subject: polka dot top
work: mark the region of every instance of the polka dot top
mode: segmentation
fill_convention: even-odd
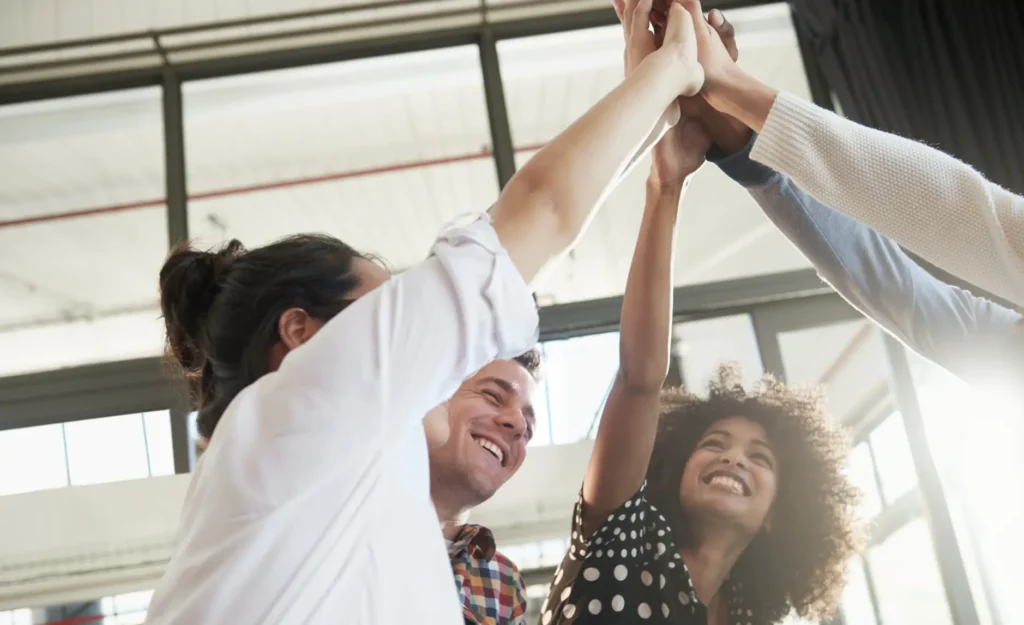
[[[556,573],[549,596],[542,607],[541,625],[590,625],[646,622],[679,625],[707,625],[706,607],[698,601],[685,565],[681,558],[668,522],[646,498],[644,484],[637,493],[610,515],[607,520],[588,540],[584,540],[581,518],[582,491],[575,507],[570,549]],[[768,625],[744,605],[739,583],[726,581],[728,625]]]

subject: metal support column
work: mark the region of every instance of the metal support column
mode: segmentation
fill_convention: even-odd
[[[766,319],[767,315],[763,309],[755,308],[751,314],[751,320],[760,358],[764,372],[772,375],[782,382],[786,381],[785,367],[778,335],[778,330],[772,322]]]
[[[496,166],[499,188],[503,188],[515,173],[516,169],[513,146],[496,45],[495,35],[488,25],[481,30],[479,49],[486,103],[490,128],[492,151]]]
[[[882,334],[894,384],[893,390],[899,407],[915,467],[921,492],[924,499],[929,524],[945,591],[954,623],[958,625],[978,625],[980,621],[967,572],[966,564],[959,546],[949,505],[941,483],[940,475],[927,440],[927,434],[904,347],[895,339],[887,334]]]
[[[171,249],[188,238],[187,190],[186,179],[182,92],[180,78],[168,69],[163,73],[163,119],[165,146],[167,221],[168,242]],[[188,408],[180,400],[170,410],[173,458],[176,473],[187,473],[191,471],[194,459],[194,452],[188,426]]]
[[[188,419],[189,413],[188,409],[180,404],[170,410],[172,448],[175,474],[190,473],[194,465],[195,451],[189,430]]]
[[[188,237],[187,194],[181,81],[171,70],[165,70],[163,77],[163,121],[165,152],[165,171],[168,239],[170,249]]]

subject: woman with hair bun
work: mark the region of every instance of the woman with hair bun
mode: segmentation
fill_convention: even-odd
[[[640,68],[534,157],[511,179],[494,206],[469,224],[443,229],[427,259],[394,277],[352,247],[330,236],[302,235],[249,251],[234,241],[215,254],[182,247],[171,254],[159,276],[170,354],[186,373],[197,406],[200,432],[210,442],[195,470],[186,499],[176,549],[150,604],[148,622],[153,625],[375,623],[462,623],[462,616],[430,491],[426,436],[446,438],[446,418],[439,406],[467,376],[493,359],[509,359],[529,349],[537,339],[538,319],[528,283],[572,246],[617,178],[664,111],[680,94],[695,95],[702,83],[691,18],[681,8],[671,13],[664,45],[655,51],[653,39],[644,45]]]

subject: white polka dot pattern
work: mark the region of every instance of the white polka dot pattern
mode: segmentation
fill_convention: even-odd
[[[591,536],[585,537],[581,521],[583,509],[582,497],[577,501],[570,550],[558,571],[547,600],[542,608],[541,625],[597,625],[636,622],[670,625],[707,625],[707,611],[693,593],[692,584],[668,523],[647,500],[643,486],[636,495],[607,517],[607,521]],[[727,582],[727,599],[730,610],[729,625],[765,625],[744,605],[736,582]],[[742,613],[734,614],[733,609],[742,609]]]

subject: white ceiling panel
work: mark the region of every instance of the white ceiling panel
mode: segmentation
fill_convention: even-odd
[[[186,133],[189,189],[192,195],[218,194],[216,199],[196,199],[189,205],[194,234],[209,243],[237,237],[249,245],[263,243],[286,234],[312,230],[331,232],[357,247],[379,253],[398,268],[423,258],[439,226],[461,212],[485,210],[496,199],[498,190],[493,161],[488,151],[490,137],[477,50],[473,46],[374,59],[190,84],[186,92]],[[268,190],[250,191],[253,186],[273,186]]]
[[[466,47],[187,83],[184,102],[191,232],[200,244],[215,245],[233,237],[252,247],[295,232],[316,231],[334,234],[361,249],[379,254],[398,270],[422,258],[440,225],[462,212],[486,209],[498,196],[478,53]],[[160,91],[154,88],[0,108],[0,335],[65,324],[84,334],[109,315],[154,315],[157,273],[166,249]],[[622,39],[617,26],[500,43],[499,51],[517,159],[521,163],[621,80]],[[676,274],[679,285],[803,268],[805,261],[770,225],[746,193],[711,166],[705,166],[689,189],[682,208]],[[582,300],[622,293],[643,204],[645,161],[621,184],[571,257],[538,291],[542,304]],[[788,13],[782,6],[729,13],[738,30],[743,65],[769,82],[806,97],[807,89]],[[57,364],[61,344],[74,344],[63,329],[53,353]]]
[[[339,19],[360,20],[394,14],[389,8],[397,0],[50,0],[0,0],[0,47],[22,46],[138,32],[156,29],[174,28],[347,6],[381,6],[346,14]],[[471,6],[476,0],[420,0],[401,10],[427,15],[457,7]],[[304,20],[298,25],[308,27],[337,22],[338,18],[319,17]],[[266,28],[250,26],[227,34],[242,35],[266,32]]]
[[[23,339],[12,339],[12,333],[31,326],[78,323],[155,306],[156,276],[167,249],[162,132],[159,89],[148,89],[4,107],[0,113],[0,352],[16,354]],[[76,342],[64,336],[50,345],[39,344],[41,354],[60,351]],[[138,205],[130,210],[118,209],[123,204]],[[33,359],[18,357],[24,364]]]

